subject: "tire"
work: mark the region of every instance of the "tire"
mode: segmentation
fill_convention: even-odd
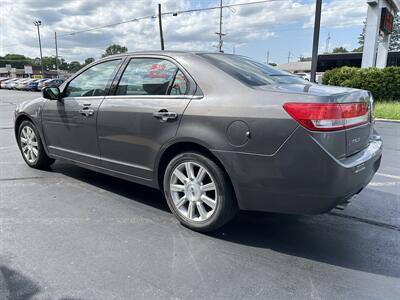
[[[179,221],[185,226],[193,230],[201,232],[207,232],[215,230],[227,223],[234,217],[237,211],[236,198],[231,183],[223,169],[210,159],[202,154],[193,152],[185,152],[178,155],[171,160],[165,171],[163,184],[165,197],[169,207]]]
[[[45,151],[38,131],[34,125],[31,121],[23,121],[20,125],[18,131],[18,145],[21,152],[23,158],[29,167],[40,169],[45,169],[49,167],[55,160],[47,156]]]

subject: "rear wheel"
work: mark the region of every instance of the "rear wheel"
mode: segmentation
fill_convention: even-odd
[[[22,155],[26,163],[31,167],[40,169],[49,167],[55,160],[47,156],[44,149],[41,141],[40,136],[36,128],[31,121],[23,121],[19,127],[18,136],[19,147]]]
[[[183,225],[197,231],[205,232],[214,230],[220,227],[226,223],[234,216],[237,209],[234,193],[231,184],[223,170],[215,163],[207,157],[198,153],[182,153],[173,158],[167,167],[164,177],[164,192],[169,206],[171,210]]]

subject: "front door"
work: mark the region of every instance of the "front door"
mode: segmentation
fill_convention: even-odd
[[[136,57],[130,60],[122,76],[113,96],[106,96],[99,110],[98,123],[99,146],[104,167],[123,173],[144,179],[152,179],[154,162],[161,147],[176,135],[180,119],[191,98],[189,95],[194,87],[190,88],[190,83],[187,78],[174,62],[161,58]]]
[[[51,100],[47,100],[43,107],[42,116],[42,120],[46,143],[51,154],[91,164],[100,163],[99,156],[99,149],[97,139],[97,130],[96,126],[98,109],[106,94],[117,69],[121,62],[121,59],[115,59],[97,64],[84,71],[67,83],[62,92],[62,99],[58,101]]]

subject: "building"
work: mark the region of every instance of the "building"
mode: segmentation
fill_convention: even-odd
[[[400,0],[367,0],[368,7],[366,25],[365,30],[364,51],[362,54],[362,62],[361,66],[364,68],[373,67],[383,68],[387,66],[389,50],[390,38],[394,28],[394,16],[400,11]]]
[[[322,73],[332,69],[341,67],[345,66],[352,67],[356,67],[360,68],[362,65],[362,58],[363,54],[360,52],[352,52],[348,53],[326,54],[318,55],[317,72]],[[279,65],[277,66],[281,69],[293,73],[307,73],[311,72],[311,62],[293,62]],[[393,51],[388,53],[387,62],[387,66],[400,66],[400,51]]]
[[[356,67],[360,68],[362,65],[362,61],[363,53],[359,52],[360,53],[348,53],[326,54],[318,55],[317,72],[324,72],[328,70],[345,66],[352,67]],[[400,66],[400,51],[393,51],[388,53],[386,66]]]
[[[39,66],[32,66],[32,73],[26,73],[26,70],[24,69],[11,68],[10,70],[4,67],[0,67],[0,77],[22,78],[37,77],[41,75],[41,67]],[[55,70],[46,70],[45,68],[44,73],[44,78],[57,78],[57,71]],[[68,72],[64,71],[59,71],[58,74],[60,78],[66,78],[70,75]]]
[[[292,62],[284,64],[278,65],[278,68],[293,73],[307,73],[311,72],[311,61],[300,61],[298,62]]]

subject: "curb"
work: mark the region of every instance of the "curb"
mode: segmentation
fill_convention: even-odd
[[[386,119],[375,119],[376,122],[381,122],[396,123],[400,123],[400,120]]]

